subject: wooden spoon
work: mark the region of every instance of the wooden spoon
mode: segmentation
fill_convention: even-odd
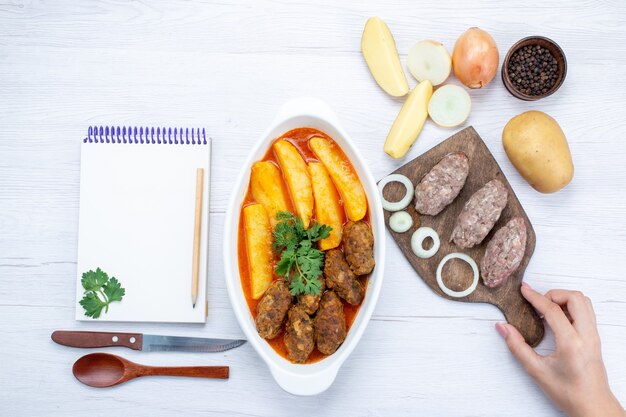
[[[115,355],[104,353],[91,353],[80,358],[73,364],[73,374],[79,381],[89,386],[96,387],[108,387],[120,384],[134,378],[145,376],[178,376],[211,378],[228,379],[229,375],[229,366],[166,367],[147,366],[135,363]]]

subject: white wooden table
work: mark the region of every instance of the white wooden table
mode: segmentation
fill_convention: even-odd
[[[242,1],[222,2],[64,1],[52,2],[9,0],[0,4],[0,337],[0,416],[184,415],[189,416],[385,415],[470,416],[547,416],[560,415],[511,356],[493,326],[503,316],[492,306],[449,302],[435,295],[414,273],[389,237],[384,289],[365,335],[329,390],[316,398],[296,398],[282,391],[249,345],[221,354],[141,353],[115,350],[129,359],[149,364],[230,364],[230,381],[161,378],[143,379],[104,391],[83,386],[71,375],[71,364],[86,351],[58,346],[48,337],[54,329],[113,330],[203,336],[242,337],[226,296],[221,258],[224,212],[230,189],[250,147],[285,100],[308,94],[323,98],[335,109],[348,132],[354,137],[378,179],[402,164],[384,155],[381,146],[402,102],[387,97],[372,80],[360,53],[360,35],[366,19],[377,14],[388,22],[404,60],[411,44],[426,37],[440,40],[451,50],[456,37],[470,26],[480,26],[495,36],[502,57],[515,40],[536,33],[555,39],[566,52],[570,71],[559,93],[535,103],[524,103],[507,94],[498,76],[485,90],[471,92],[474,107],[468,122],[482,135],[511,182],[535,227],[538,245],[525,277],[539,291],[557,287],[580,289],[592,298],[597,314],[610,381],[617,396],[626,403],[626,139],[625,98],[626,62],[626,5],[622,0],[546,2],[542,0],[507,2],[421,1],[405,0],[334,2]],[[210,314],[206,326],[75,323],[74,306],[79,192],[79,142],[91,124],[205,126],[213,138],[210,264]],[[506,158],[499,140],[507,119],[528,109],[542,109],[557,119],[568,137],[576,168],[573,183],[555,195],[540,195],[523,181]],[[428,123],[407,158],[415,157],[454,133]],[[547,353],[554,345],[550,333],[538,349]]]

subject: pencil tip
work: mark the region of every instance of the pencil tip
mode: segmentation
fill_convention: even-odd
[[[195,305],[197,304],[193,303],[192,306],[192,308],[195,308]]]

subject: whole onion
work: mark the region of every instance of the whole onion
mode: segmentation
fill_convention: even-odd
[[[464,32],[458,39],[455,45],[452,57],[452,63],[455,75],[463,84],[470,88],[482,88],[492,80],[496,74],[498,68],[499,56],[497,46],[493,38],[486,32],[476,27],[473,27]]]

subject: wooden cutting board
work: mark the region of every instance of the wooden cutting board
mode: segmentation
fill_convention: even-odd
[[[417,214],[412,202],[406,210],[414,219],[414,226],[406,233],[395,233],[389,227],[389,218],[392,213],[385,210],[385,222],[392,236],[410,263],[422,279],[440,296],[454,301],[491,303],[502,311],[507,321],[518,329],[530,346],[536,346],[544,336],[543,322],[534,309],[521,295],[520,288],[525,270],[535,249],[536,236],[532,225],[514,192],[493,156],[477,133],[471,126],[452,136],[430,150],[399,168],[394,173],[405,175],[417,186],[424,175],[448,153],[463,152],[468,156],[470,168],[466,182],[458,197],[446,208],[436,216],[424,216]],[[436,270],[444,255],[455,252],[463,252],[473,258],[479,266],[486,249],[487,244],[495,232],[512,218],[520,215],[525,219],[527,227],[527,240],[524,258],[519,267],[505,283],[494,289],[485,286],[481,278],[475,292],[463,298],[449,297],[440,290],[436,280]],[[456,218],[471,195],[489,181],[498,178],[507,188],[509,192],[508,203],[496,225],[481,244],[469,249],[461,249],[449,241]],[[441,245],[437,253],[429,259],[419,259],[411,250],[411,236],[420,224],[434,229],[439,234]],[[447,262],[443,270],[443,281],[447,287],[455,291],[461,291],[469,287],[474,277],[468,264],[458,259],[453,259]],[[383,191],[384,197],[390,201],[398,201],[405,195],[405,187],[396,182],[387,185]],[[425,248],[431,247],[426,243]]]

